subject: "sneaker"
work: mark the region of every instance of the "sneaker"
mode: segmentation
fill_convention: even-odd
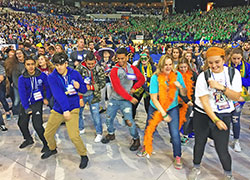
[[[41,153],[46,153],[44,152],[49,151],[49,147],[46,145],[45,147],[44,145],[41,151]]]
[[[239,139],[235,139],[234,144],[234,151],[237,152],[241,152],[241,147],[239,141]]]
[[[197,168],[193,167],[191,172],[188,176],[188,180],[197,180],[198,176],[201,172],[200,168]]]
[[[11,114],[6,114],[6,120],[9,121],[11,120]]]
[[[28,146],[29,145],[33,144],[34,142],[32,139],[30,140],[26,140],[18,147],[21,149],[22,149]]]
[[[81,129],[83,130],[79,130],[79,133],[80,135],[85,133],[85,129]]]
[[[52,155],[56,154],[57,152],[56,148],[55,150],[50,150],[46,151],[43,155],[42,153],[41,159],[46,159],[50,157]]]
[[[182,157],[176,156],[174,163],[174,167],[179,170],[182,169],[182,165],[181,158]]]
[[[0,125],[1,132],[2,131],[8,131],[8,130],[5,125]]]
[[[145,150],[145,146],[142,146],[142,148],[141,146],[136,154],[138,157],[143,157],[147,156],[147,154]]]
[[[18,120],[19,116],[17,115],[13,115],[13,119],[14,121]]]
[[[224,180],[234,180],[234,177],[231,175],[225,175],[223,179]]]
[[[189,143],[189,138],[186,136],[181,136],[181,143],[183,146],[187,145],[188,141]]]
[[[102,138],[101,142],[104,144],[106,144],[110,142],[110,141],[115,139],[115,134],[108,134],[103,138]]]
[[[138,150],[138,149],[140,146],[140,139],[138,138],[136,139],[132,139],[133,142],[131,146],[130,147],[130,151],[134,151]]]
[[[215,147],[214,141],[212,140],[208,143],[211,147]]]
[[[96,138],[95,138],[94,142],[98,143],[101,142],[102,138],[102,135],[101,134],[97,134]]]
[[[88,156],[81,156],[81,161],[79,167],[81,169],[83,169],[87,167],[88,161],[89,161]]]

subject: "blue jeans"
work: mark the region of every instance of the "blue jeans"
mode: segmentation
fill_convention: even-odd
[[[232,118],[231,122],[232,120],[233,129],[234,139],[239,139],[240,133],[240,118],[241,112],[243,108],[243,105],[245,104],[241,105],[240,106],[238,110],[234,110],[232,113]]]
[[[178,156],[181,157],[181,143],[179,131],[179,107],[177,106],[168,111],[168,115],[172,118],[171,122],[168,123],[169,130],[171,139],[172,139],[173,153],[174,157]],[[153,105],[150,105],[148,111],[148,115],[146,123],[146,128],[148,125],[148,123],[151,118],[152,120],[153,113],[157,110],[151,106]]]
[[[126,100],[120,100],[110,99],[108,105],[107,112],[106,110],[107,115],[106,120],[107,129],[109,134],[113,134],[115,131],[114,124],[114,120],[116,116],[118,110],[122,110],[121,111],[124,117],[125,118],[123,118],[126,122],[127,120],[133,125],[129,126],[130,135],[135,139],[139,138],[138,132],[133,118],[132,117],[132,103]]]
[[[84,103],[85,105],[88,102],[90,109],[91,114],[94,124],[96,131],[97,134],[102,134],[103,130],[102,127],[102,123],[101,118],[99,112],[99,102],[92,104],[91,103],[93,98],[93,94],[89,96],[84,97],[86,96],[83,97]],[[79,116],[79,128],[80,130],[84,129],[84,125],[82,115],[84,108],[85,107],[81,107],[80,109]]]

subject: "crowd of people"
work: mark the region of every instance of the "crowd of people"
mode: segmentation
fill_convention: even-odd
[[[242,42],[232,43],[233,36],[239,29],[248,30],[244,33],[248,35],[249,15],[247,7],[216,9],[206,13],[195,12],[189,14],[175,15],[163,20],[151,18],[133,18],[112,23],[97,23],[81,18],[77,19],[47,15],[7,13],[0,17],[1,40],[3,43],[17,44],[17,48],[11,45],[1,49],[0,58],[0,98],[6,117],[6,122],[0,113],[0,129],[8,132],[8,120],[16,120],[24,140],[20,145],[20,150],[34,143],[28,127],[30,116],[32,116],[32,124],[43,145],[41,158],[46,159],[58,152],[54,135],[61,124],[65,123],[69,137],[81,158],[79,168],[84,169],[88,164],[87,150],[80,136],[85,132],[83,113],[84,107],[88,104],[96,133],[93,142],[106,144],[115,139],[115,127],[114,120],[119,109],[122,113],[124,122],[132,138],[132,143],[129,148],[132,151],[137,151],[136,155],[140,157],[151,157],[153,150],[153,138],[160,122],[166,121],[169,129],[173,151],[174,165],[175,169],[181,169],[183,165],[182,146],[188,143],[190,135],[194,133],[195,138],[193,168],[188,176],[188,180],[195,180],[201,172],[200,165],[208,137],[212,139],[224,171],[225,179],[233,179],[231,166],[232,160],[228,150],[230,126],[232,124],[234,133],[233,148],[235,152],[241,152],[240,139],[240,120],[241,112],[245,102],[249,100],[248,87],[250,83],[250,42]],[[139,135],[135,119],[137,106],[143,98],[146,115],[143,139]],[[158,43],[133,44],[131,36],[142,33]],[[209,43],[192,44],[182,43],[173,44],[172,41],[191,40],[209,39]],[[47,106],[52,110],[46,127],[43,126],[43,106]],[[156,61],[152,56],[160,53],[160,59]],[[103,131],[103,121],[107,127],[107,135]],[[105,119],[101,118],[100,113],[105,113]],[[212,40],[221,40],[226,42],[218,43]],[[11,102],[11,108],[7,101],[8,97]]]
[[[123,19],[110,22],[96,22],[93,20],[87,19],[83,16],[78,17],[77,19],[73,17],[57,16],[51,15],[50,13],[40,14],[2,13],[0,21],[1,27],[0,42],[8,44],[11,43],[17,44],[27,38],[32,38],[35,43],[46,43],[75,44],[78,37],[84,35],[86,40],[97,42],[102,38],[111,35],[116,44],[129,44],[134,39],[136,39],[136,35],[143,35],[143,38],[149,40],[153,40],[153,44],[162,44],[170,42],[193,41],[198,41],[203,40],[210,41],[231,42],[235,40],[235,37],[241,37],[237,38],[244,41],[249,38],[249,6],[242,6],[244,7],[222,8],[214,9],[208,12],[195,11],[191,13],[170,15],[164,19],[160,19],[155,17],[131,17],[127,20]],[[18,29],[14,28],[18,25]]]
[[[131,5],[130,3],[130,5],[126,3],[120,4],[122,3],[116,4],[107,4],[95,3],[81,4],[80,7],[76,7],[71,4],[68,3],[63,5],[59,4],[48,3],[42,2],[23,0],[2,0],[1,2],[0,0],[0,5],[3,7],[7,7],[11,8],[15,10],[23,10],[27,12],[37,13],[39,12],[43,12],[49,14],[68,16],[76,15],[85,17],[88,14],[115,14],[118,12],[125,12],[134,14],[147,15],[161,15],[162,13],[162,7],[149,7],[145,5],[140,7],[135,4]]]
[[[172,46],[168,45],[158,63],[152,60],[149,49],[145,48],[140,52],[139,58],[134,61],[127,48],[109,44],[103,39],[96,44],[92,41],[85,45],[85,38],[77,38],[77,49],[71,51],[69,57],[61,44],[33,48],[32,43],[27,38],[24,42],[25,46],[21,46],[16,50],[9,48],[7,57],[2,60],[0,72],[1,84],[1,99],[6,115],[6,120],[17,119],[19,127],[24,139],[19,148],[23,149],[34,143],[28,128],[28,120],[31,114],[34,128],[43,145],[41,158],[46,159],[57,153],[56,144],[54,136],[61,123],[65,122],[69,135],[81,158],[79,167],[83,169],[87,166],[89,160],[87,155],[87,151],[80,137],[85,131],[83,113],[84,107],[88,103],[96,134],[93,142],[106,144],[115,139],[115,132],[114,121],[117,111],[121,110],[124,121],[130,132],[133,142],[129,149],[141,157],[150,157],[153,150],[153,137],[158,125],[162,120],[167,122],[173,148],[174,165],[177,170],[183,167],[182,161],[181,146],[187,144],[191,133],[195,133],[194,160],[194,166],[188,179],[195,179],[200,173],[200,165],[206,142],[208,137],[212,138],[224,170],[225,178],[233,179],[231,167],[231,159],[228,149],[230,126],[232,122],[234,136],[233,147],[236,152],[241,152],[240,140],[240,116],[245,101],[249,98],[248,89],[250,82],[250,66],[249,61],[250,47],[248,42],[242,43],[237,47],[233,47],[228,44],[211,44],[206,46],[196,45],[188,46],[181,44]],[[142,144],[137,128],[135,120],[137,105],[143,99],[146,114],[144,136]],[[49,106],[52,110],[47,125],[44,130],[42,115],[43,105]],[[1,131],[7,131],[4,120],[0,117]],[[102,124],[105,120],[108,132],[104,136]],[[12,109],[6,100],[6,95],[11,99]],[[106,119],[102,119],[100,114],[106,112]]]

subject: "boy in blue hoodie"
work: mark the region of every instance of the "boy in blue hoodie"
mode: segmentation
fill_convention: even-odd
[[[43,123],[42,115],[43,111],[42,109],[43,103],[48,105],[48,99],[51,95],[49,87],[47,80],[47,75],[36,68],[36,60],[29,58],[24,61],[25,69],[24,73],[19,77],[18,82],[18,90],[20,95],[21,105],[18,122],[19,127],[25,140],[19,147],[21,149],[26,147],[34,143],[29,131],[28,127],[29,123],[30,115],[32,115],[32,120],[33,126],[43,144],[43,148],[40,152],[44,152],[48,149],[47,142],[44,136],[44,129],[42,125]],[[46,90],[47,100],[45,96],[44,90]]]
[[[79,134],[79,128],[78,130],[79,122],[79,107],[80,109],[78,92],[83,93],[87,91],[86,85],[83,80],[80,74],[76,71],[68,67],[68,56],[64,53],[58,53],[53,56],[52,61],[55,65],[55,70],[48,76],[48,80],[50,87],[52,93],[55,100],[54,105],[49,118],[44,134],[49,146],[49,150],[44,153],[40,158],[45,159],[52,155],[57,153],[56,146],[56,142],[54,136],[57,130],[61,123],[65,121],[67,131],[71,140],[75,146],[79,155],[81,156],[81,162],[79,166],[82,169],[86,167],[88,162],[87,151]]]

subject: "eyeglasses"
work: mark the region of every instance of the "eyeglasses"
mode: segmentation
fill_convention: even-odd
[[[141,61],[147,61],[149,59],[147,57],[143,57],[142,59],[141,57]]]

